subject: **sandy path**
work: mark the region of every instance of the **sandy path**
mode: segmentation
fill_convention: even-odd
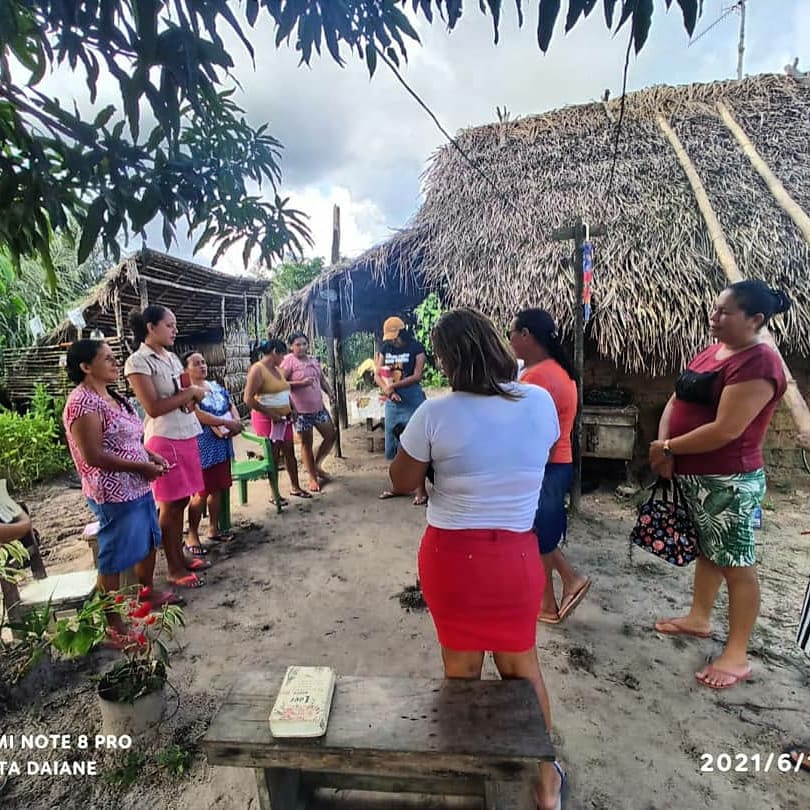
[[[692,674],[722,643],[724,609],[719,611],[714,640],[704,642],[659,636],[650,629],[655,616],[675,614],[687,604],[692,572],[674,570],[639,551],[628,561],[626,537],[633,519],[630,506],[605,493],[586,496],[584,515],[572,526],[567,553],[595,582],[587,599],[562,627],[538,629],[538,648],[552,699],[561,757],[571,770],[570,808],[649,810],[653,808],[810,808],[810,774],[699,773],[700,753],[779,753],[785,741],[808,737],[810,663],[792,643],[800,600],[810,566],[809,541],[798,533],[809,525],[805,494],[773,495],[775,511],[766,513],[762,616],[753,644],[754,677],[746,686],[718,693],[697,685]],[[183,701],[169,728],[180,741],[197,737],[236,671],[294,663],[329,664],[342,674],[441,675],[440,661],[428,613],[406,613],[392,596],[415,580],[416,552],[425,514],[406,499],[377,501],[385,470],[382,455],[368,455],[361,430],[343,437],[347,460],[331,462],[339,477],[316,500],[294,501],[281,517],[266,508],[267,487],[251,483],[249,505],[234,508],[243,530],[233,544],[216,548],[207,587],[189,594],[188,625],[171,673]],[[256,808],[252,771],[211,767],[198,755],[189,777],[179,781],[147,770],[123,796],[103,783],[23,778],[11,786],[8,799],[22,807]],[[11,715],[4,725],[13,730],[60,730],[91,734],[101,722],[82,671],[66,675],[62,690],[46,698],[47,708]],[[38,518],[82,527],[86,518],[79,492],[49,489]],[[49,565],[81,566],[87,551],[70,536],[53,550]]]

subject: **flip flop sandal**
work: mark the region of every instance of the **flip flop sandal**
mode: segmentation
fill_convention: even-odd
[[[654,628],[655,632],[665,635],[681,635],[690,636],[701,639],[708,639],[712,638],[712,632],[696,631],[692,631],[685,628],[677,621],[669,620],[661,620],[655,623]],[[670,627],[675,629],[661,629],[664,627]]]
[[[428,497],[426,496],[423,498],[414,498],[413,502],[411,503],[415,506],[423,506],[427,505],[428,501]]]
[[[379,500],[384,500],[401,497],[405,496],[391,491],[389,490],[385,490],[379,494],[378,497]]]
[[[539,614],[537,618],[538,621],[545,624],[554,625],[558,624],[562,621],[558,613],[556,616],[545,614]]]
[[[296,491],[291,491],[289,494],[292,496],[304,499],[310,499],[313,497],[310,493],[303,490],[298,490]]]
[[[234,534],[229,532],[223,532],[215,535],[206,537],[207,542],[214,543],[226,543],[231,542],[234,538]]]
[[[588,592],[593,582],[588,578],[585,583],[566,601],[561,602],[559,612],[559,617],[561,621],[571,614],[581,602]]]
[[[193,545],[183,544],[183,550],[187,553],[195,557],[201,557],[207,555],[208,551],[200,545]]]
[[[176,580],[168,580],[173,586],[189,589],[194,589],[202,587],[205,585],[205,581],[192,572],[187,575]]]
[[[186,561],[186,566],[187,570],[194,572],[199,571],[203,571],[208,569],[212,567],[212,564],[208,561],[197,558],[191,559],[193,560]]]
[[[558,797],[554,810],[562,810],[567,786],[567,775],[557,760],[553,762],[554,767],[561,779]],[[540,808],[539,801],[536,806]]]

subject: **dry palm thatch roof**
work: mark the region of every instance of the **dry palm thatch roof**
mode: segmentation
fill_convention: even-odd
[[[127,319],[130,311],[141,306],[141,290],[145,291],[149,303],[163,305],[174,311],[181,336],[205,332],[221,326],[223,314],[227,324],[236,321],[252,322],[256,315],[257,302],[261,301],[270,283],[253,277],[231,275],[145,248],[111,268],[80,305],[88,329],[99,328],[107,335],[115,335],[122,324],[128,333]],[[42,340],[46,343],[59,343],[76,338],[76,329],[67,320]]]
[[[551,242],[552,230],[578,217],[608,225],[608,235],[595,241],[594,317],[588,331],[599,352],[629,371],[655,373],[680,368],[707,340],[707,309],[727,282],[692,188],[658,121],[661,115],[678,135],[702,182],[742,274],[787,289],[796,306],[774,324],[774,333],[785,354],[810,354],[810,248],[796,225],[782,210],[718,113],[717,102],[725,104],[771,170],[805,212],[810,212],[810,87],[788,76],[764,75],[741,80],[675,87],[657,86],[627,96],[614,182],[607,193],[620,101],[587,104],[464,130],[457,139],[478,168],[495,182],[500,195],[448,144],[433,155],[426,173],[425,202],[409,228],[345,266],[325,271],[339,274],[342,301],[348,300],[347,283],[354,280],[353,322],[380,325],[399,289],[429,288],[440,292],[447,305],[478,307],[504,326],[521,306],[543,306],[551,311],[566,334],[573,323],[571,244]],[[278,321],[282,328],[313,323],[324,309],[315,305],[323,277],[280,306]],[[358,299],[358,278],[367,286],[388,291],[384,311],[372,294]]]

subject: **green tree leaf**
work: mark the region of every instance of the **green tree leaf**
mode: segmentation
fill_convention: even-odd
[[[560,0],[540,0],[539,6],[538,17],[537,39],[540,49],[545,53],[549,47],[555,23],[560,10]]]

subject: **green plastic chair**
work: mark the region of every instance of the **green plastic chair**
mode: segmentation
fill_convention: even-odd
[[[244,431],[240,434],[244,439],[262,445],[264,459],[248,459],[243,461],[233,460],[231,464],[232,479],[239,484],[239,503],[244,506],[248,501],[248,493],[247,488],[248,482],[265,478],[269,481],[277,513],[282,514],[282,504],[278,484],[278,472],[274,458],[272,444],[270,438],[258,436],[248,431]],[[225,489],[223,496],[221,521],[223,532],[231,529],[230,491]]]

